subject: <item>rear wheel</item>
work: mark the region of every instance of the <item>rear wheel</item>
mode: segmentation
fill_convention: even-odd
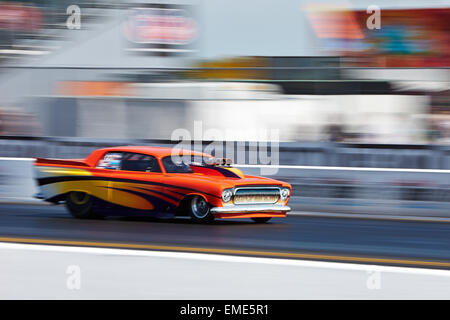
[[[272,217],[260,217],[256,218],[252,218],[252,220],[256,223],[264,223],[268,222],[271,218]]]
[[[84,219],[90,218],[94,218],[95,215],[92,209],[93,203],[93,199],[89,194],[82,192],[71,192],[67,194],[66,202],[66,206],[71,215],[77,218]]]
[[[214,220],[214,216],[213,215],[210,211],[210,206],[204,198],[199,196],[195,196],[191,199],[189,208],[190,212],[190,215],[193,221],[203,223],[208,223],[213,221]]]

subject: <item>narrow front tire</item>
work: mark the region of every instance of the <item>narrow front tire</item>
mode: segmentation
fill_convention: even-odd
[[[213,221],[214,217],[210,210],[210,206],[208,202],[202,197],[198,196],[195,196],[191,199],[189,207],[191,219],[195,222],[202,223],[209,223]]]

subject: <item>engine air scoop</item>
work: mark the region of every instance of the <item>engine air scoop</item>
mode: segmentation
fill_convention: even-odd
[[[228,167],[232,165],[233,163],[232,159],[230,158],[209,158],[204,160],[207,165],[216,166],[226,166]]]

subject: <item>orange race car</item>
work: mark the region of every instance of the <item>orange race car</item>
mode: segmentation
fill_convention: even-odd
[[[209,222],[217,218],[250,218],[257,222],[266,222],[272,217],[284,217],[290,209],[287,205],[291,191],[291,184],[267,178],[245,175],[238,169],[232,167],[227,159],[217,159],[205,153],[167,148],[143,146],[125,146],[100,149],[93,152],[85,159],[47,159],[37,158],[34,164],[35,178],[39,187],[38,198],[55,203],[65,202],[67,209],[76,218],[89,218],[108,215],[147,215],[158,217],[189,216],[197,222]]]

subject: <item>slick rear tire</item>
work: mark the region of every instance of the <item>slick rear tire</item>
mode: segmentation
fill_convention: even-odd
[[[190,199],[189,206],[189,211],[191,219],[195,222],[200,223],[209,223],[213,221],[214,217],[210,210],[210,206],[203,197],[197,196],[195,196]]]
[[[252,218],[252,220],[256,223],[264,223],[268,222],[271,218],[272,217],[261,217],[257,218]]]
[[[67,195],[65,204],[67,209],[73,217],[81,219],[87,219],[96,217],[92,209],[93,205],[93,201],[92,197],[88,194],[83,192],[69,192]]]

